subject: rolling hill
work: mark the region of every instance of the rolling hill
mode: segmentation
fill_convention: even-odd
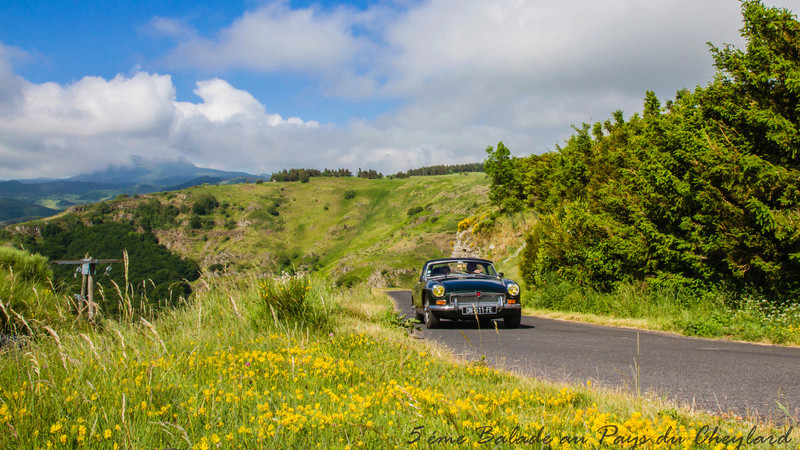
[[[131,223],[141,231],[152,231],[160,243],[171,250],[194,260],[209,272],[291,272],[299,269],[321,271],[339,284],[348,285],[369,279],[374,285],[406,284],[426,259],[451,254],[459,221],[474,214],[487,204],[488,183],[483,173],[469,173],[438,176],[416,176],[404,179],[312,178],[310,182],[260,183],[233,185],[204,185],[173,192],[162,192],[112,200],[77,208],[47,220],[65,226],[78,220],[85,223],[120,222]],[[46,222],[38,221],[16,227],[23,233],[36,233]]]

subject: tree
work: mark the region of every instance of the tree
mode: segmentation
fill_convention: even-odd
[[[487,158],[484,163],[484,171],[491,180],[489,198],[492,204],[499,206],[502,211],[512,214],[519,211],[523,208],[524,204],[522,200],[523,196],[523,188],[516,170],[516,158],[511,157],[509,149],[500,141],[497,145],[496,149],[490,146],[486,148]]]

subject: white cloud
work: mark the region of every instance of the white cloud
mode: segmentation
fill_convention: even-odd
[[[201,116],[213,122],[222,122],[227,121],[236,116],[251,118],[265,115],[264,107],[249,93],[236,89],[226,82],[219,79],[198,82],[195,94],[204,100],[203,104],[195,104],[188,102],[177,103],[180,115],[186,117]],[[280,123],[280,116],[276,116],[276,122]]]
[[[387,62],[394,75],[387,87],[395,92],[415,92],[428,86],[432,79],[446,78],[456,82],[460,80],[513,81],[515,86],[530,89],[564,89],[568,87],[591,88],[599,86],[624,87],[634,81],[641,87],[662,84],[665,78],[673,78],[676,70],[680,73],[690,72],[699,77],[710,74],[708,53],[704,43],[737,36],[739,17],[738,3],[724,0],[697,2],[691,0],[653,1],[622,0],[607,2],[573,1],[552,2],[520,0],[502,0],[487,2],[463,2],[456,0],[433,0],[412,11],[402,20],[390,25],[387,32],[388,40],[398,55]]]
[[[180,33],[186,38],[165,58],[172,66],[190,66],[216,70],[236,69],[240,68],[263,71],[285,70],[306,71],[322,71],[344,66],[354,58],[362,48],[362,42],[350,32],[353,16],[345,10],[338,10],[328,13],[315,12],[312,8],[291,10],[284,2],[273,2],[245,14],[213,37],[188,36],[184,31]],[[156,23],[171,33],[174,28],[183,29],[161,19]]]
[[[607,119],[613,110],[622,109],[628,116],[640,109],[645,90],[655,90],[660,97],[671,97],[678,89],[706,83],[713,72],[706,43],[739,42],[740,4],[726,0],[675,0],[591,2],[574,0],[559,2],[516,0],[465,2],[458,0],[432,0],[406,4],[401,11],[382,2],[363,11],[342,8],[326,12],[317,7],[291,10],[285,2],[274,2],[247,13],[209,38],[184,37],[168,57],[173,66],[220,70],[243,69],[264,73],[298,71],[318,79],[316,90],[351,101],[396,98],[404,106],[386,113],[375,123],[343,131],[349,134],[338,151],[354,155],[353,160],[372,161],[362,148],[369,141],[380,165],[392,170],[408,166],[419,148],[435,149],[433,162],[482,160],[484,147],[504,138],[516,153],[541,153],[569,135],[572,124]]]
[[[175,39],[186,40],[193,39],[197,37],[196,31],[183,21],[164,17],[155,17],[142,30],[155,36],[177,38]]]
[[[266,113],[264,106],[248,93],[234,88],[224,80],[216,79],[199,82],[195,92],[203,101],[199,103],[175,102],[175,90],[170,76],[138,72],[129,77],[120,75],[110,80],[94,77],[86,77],[72,84],[64,86],[54,83],[34,84],[21,80],[12,96],[16,98],[13,112],[7,112],[0,123],[0,178],[61,177],[84,173],[103,168],[109,164],[125,165],[132,155],[153,159],[175,158],[186,155],[193,157],[193,161],[216,167],[267,170],[272,160],[285,161],[292,137],[302,129],[319,127],[318,123],[295,118],[284,119],[279,115]],[[269,146],[270,142],[281,143],[281,147]],[[259,155],[258,163],[252,163],[255,155]]]
[[[157,129],[166,130],[174,108],[170,101],[175,95],[170,76],[145,74],[140,72],[129,78],[120,75],[108,81],[98,77],[86,77],[70,85],[62,86],[55,83],[33,84],[25,82],[20,89],[23,100],[17,115],[1,125],[3,130],[26,134],[38,134],[63,137],[95,136],[109,134],[135,135],[141,133],[148,134]]]

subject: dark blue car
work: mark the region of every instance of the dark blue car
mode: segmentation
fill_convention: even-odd
[[[503,274],[496,271],[491,261],[477,258],[444,258],[431,260],[424,264],[420,278],[412,290],[412,301],[417,319],[423,322],[427,328],[435,328],[441,319],[460,320],[476,320],[485,326],[493,319],[502,318],[506,328],[515,328],[519,326],[521,318],[521,294],[519,284],[503,278]]]

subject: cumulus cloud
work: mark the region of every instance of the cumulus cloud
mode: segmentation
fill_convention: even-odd
[[[59,85],[55,83],[34,84],[20,79],[15,92],[10,96],[17,98],[13,112],[5,114],[0,124],[0,178],[61,177],[101,169],[110,164],[123,165],[129,163],[132,155],[152,159],[176,158],[187,155],[206,165],[227,168],[236,163],[239,169],[266,169],[272,160],[285,161],[280,152],[285,152],[298,129],[319,127],[318,123],[293,117],[284,120],[280,115],[267,113],[263,105],[248,93],[237,89],[220,79],[198,82],[196,93],[203,101],[199,103],[175,101],[175,89],[170,76],[138,72],[129,77],[120,75],[110,80],[94,77],[86,77],[70,85]],[[283,143],[282,147],[270,146],[269,142]],[[255,164],[252,157],[257,154],[262,157]]]
[[[56,137],[74,137],[110,134],[128,135],[149,134],[158,129],[165,130],[173,113],[173,107],[168,100],[174,98],[174,89],[170,76],[139,73],[130,78],[120,75],[108,81],[99,77],[86,77],[70,85],[62,86],[55,83],[33,84],[25,82],[20,89],[22,100],[17,115],[1,125],[5,131],[31,135],[38,134]]]
[[[320,71],[347,65],[363,48],[363,42],[349,31],[353,24],[351,15],[345,9],[327,13],[315,12],[313,8],[291,9],[284,2],[274,2],[247,13],[211,37],[192,35],[182,41],[166,58],[169,64],[175,66],[190,66],[216,70],[237,69],[241,68],[264,71],[284,70],[307,71]],[[160,29],[170,31],[184,29],[176,24],[161,19],[156,24]]]

